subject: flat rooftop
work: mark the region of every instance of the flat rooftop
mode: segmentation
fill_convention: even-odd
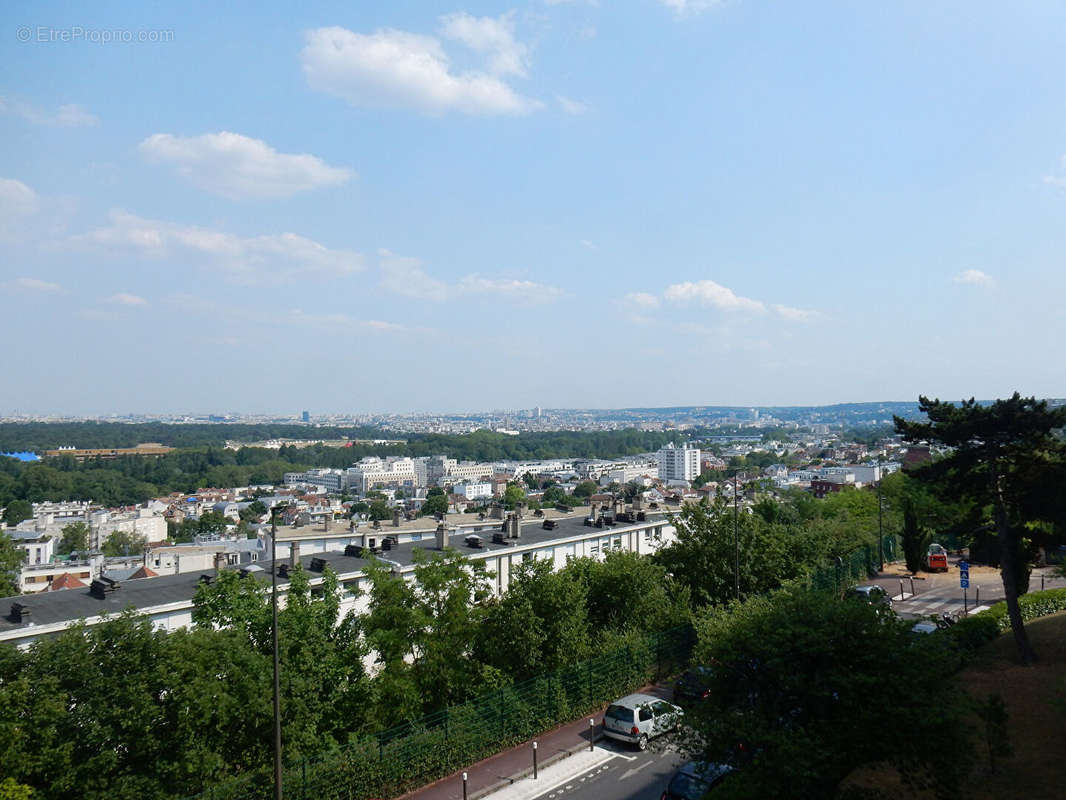
[[[34,627],[120,613],[128,609],[141,611],[170,604],[188,603],[192,600],[202,575],[214,576],[214,569],[122,581],[117,589],[100,598],[93,596],[88,589],[49,591],[0,599],[0,634],[18,630],[30,630]],[[544,545],[574,537],[596,533],[608,537],[613,531],[662,522],[662,512],[647,512],[646,522],[625,523],[599,528],[584,525],[585,513],[557,519],[554,530],[544,530],[541,517],[523,519],[520,538],[507,544],[495,544],[491,542],[492,527],[479,532],[484,547],[475,548],[465,545],[464,538],[471,534],[450,532],[448,545],[466,556],[476,557],[520,547]],[[313,560],[321,559],[341,577],[363,571],[368,563],[367,559],[333,551],[300,556],[300,562],[308,571]],[[436,551],[435,540],[428,538],[418,542],[400,544],[378,554],[381,559],[407,567],[414,564],[415,549]],[[273,564],[267,560],[228,569],[254,568],[248,578],[269,585]],[[12,602],[18,602],[30,609],[30,619],[15,624],[8,616]],[[278,576],[278,587],[286,587],[289,580]],[[382,526],[380,533],[387,536],[391,527]],[[465,515],[473,518],[472,523],[485,523],[474,515]],[[277,563],[289,563],[287,558]]]

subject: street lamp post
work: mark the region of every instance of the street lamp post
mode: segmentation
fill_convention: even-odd
[[[739,539],[738,516],[738,474],[735,470],[734,477],[734,531],[735,553],[735,597],[739,602],[740,596],[740,585],[739,568],[740,554]]]
[[[878,512],[879,534],[878,544],[879,562],[879,572],[883,572],[884,568],[884,554],[883,519],[883,515],[881,487],[881,468],[879,464],[878,469],[877,491],[878,497]]]
[[[282,800],[282,761],[279,665],[278,616],[277,575],[276,552],[276,521],[278,509],[275,505],[271,510],[271,566],[272,588],[272,638],[273,660],[273,705],[274,727],[274,794],[275,800]]]

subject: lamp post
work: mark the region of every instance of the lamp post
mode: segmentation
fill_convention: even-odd
[[[740,596],[740,585],[739,568],[740,554],[739,539],[738,516],[738,472],[734,471],[734,531],[735,553],[735,597],[739,602]]]
[[[282,761],[279,667],[278,614],[276,547],[276,521],[279,508],[275,506],[271,510],[271,554],[272,600],[272,638],[273,660],[273,705],[274,727],[274,800],[282,800]]]
[[[883,519],[883,509],[881,489],[881,466],[878,464],[878,479],[877,484],[878,506],[878,515],[879,533],[878,542],[879,564],[879,572],[883,572],[884,568],[884,556]]]

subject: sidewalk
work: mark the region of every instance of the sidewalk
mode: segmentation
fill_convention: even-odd
[[[538,781],[532,781],[532,745],[527,742],[487,758],[451,775],[401,796],[398,800],[463,800],[463,771],[467,773],[467,800],[474,800],[502,789],[512,787],[506,796],[510,799],[531,798],[552,789],[554,785],[612,758],[617,754],[594,745],[590,753],[590,718],[596,724],[591,730],[597,742],[601,737],[603,709],[538,736]],[[649,686],[634,690],[666,698],[670,697],[670,690],[660,686]]]

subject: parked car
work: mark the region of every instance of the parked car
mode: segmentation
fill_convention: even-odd
[[[634,744],[641,750],[647,749],[649,740],[672,730],[678,723],[684,712],[680,707],[651,695],[636,693],[622,698],[611,704],[604,713],[603,732],[608,737]]]
[[[675,684],[674,697],[675,702],[697,701],[707,698],[710,693],[710,686],[712,675],[712,668],[704,666],[698,666],[684,672]]]
[[[891,599],[885,589],[880,586],[879,585],[860,585],[854,587],[848,591],[847,596],[885,607],[891,607]]]
[[[661,796],[660,800],[699,800],[719,784],[732,772],[733,768],[727,765],[695,761],[684,763],[671,778],[667,787]]]

